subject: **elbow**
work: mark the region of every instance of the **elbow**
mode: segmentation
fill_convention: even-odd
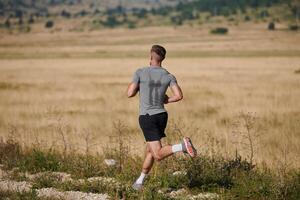
[[[178,101],[181,101],[183,99],[183,95],[179,95],[178,97]]]
[[[132,92],[128,91],[127,93],[127,97],[130,98],[135,96],[136,95]]]
[[[129,98],[133,97],[133,95],[129,93],[127,93],[127,97]]]

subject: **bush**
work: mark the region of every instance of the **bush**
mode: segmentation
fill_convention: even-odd
[[[18,29],[19,31],[25,33],[29,33],[31,31],[31,27],[27,25],[22,25],[24,26],[20,26]]]
[[[64,10],[61,12],[61,16],[66,18],[70,18],[71,16],[72,15],[68,12]]]
[[[5,165],[9,168],[15,167],[20,159],[21,155],[21,150],[20,145],[16,142],[10,139],[9,140],[5,142],[1,141],[0,144],[0,163]]]
[[[50,20],[46,22],[45,25],[46,28],[52,28],[54,26],[54,22]]]
[[[256,170],[249,173],[239,174],[239,176],[237,176],[233,186],[231,189],[231,193],[240,198],[238,199],[275,199],[275,196],[273,192],[274,181],[272,174],[266,171],[262,171],[262,172]]]
[[[268,25],[268,30],[275,30],[275,23],[274,22],[270,22]]]
[[[34,16],[32,15],[31,14],[29,20],[28,18],[28,23],[31,24],[35,23],[34,22]]]
[[[120,25],[120,23],[115,16],[111,15],[107,17],[106,21],[102,22],[101,21],[102,25],[103,25],[110,28],[113,28],[119,25]]]
[[[7,19],[4,24],[6,28],[10,28],[11,26],[10,20],[8,19]]]
[[[291,25],[290,24],[289,29],[293,31],[298,31],[300,29],[299,25],[295,25],[297,24],[293,25]]]
[[[269,12],[266,10],[262,11],[261,10],[260,16],[261,18],[268,17],[270,16]]]
[[[228,28],[222,27],[218,27],[212,30],[211,31],[212,34],[218,34],[223,35],[228,33]]]
[[[131,29],[135,29],[136,28],[136,24],[134,22],[130,21],[128,23],[128,28]]]
[[[183,21],[182,17],[180,16],[172,16],[170,19],[172,23],[172,24],[177,25],[182,25]]]
[[[55,153],[50,151],[46,153],[42,152],[42,151],[37,149],[33,149],[29,154],[25,155],[24,156],[24,157],[20,163],[20,166],[21,170],[25,171],[27,170],[37,173],[35,172],[53,171],[57,171],[59,168],[60,164],[60,160],[61,160],[59,155]]]
[[[39,199],[35,191],[31,190],[33,191],[25,192],[12,192],[4,191],[0,191],[0,199],[3,200],[1,199],[5,199],[9,200],[7,199],[20,200],[37,200]]]
[[[23,24],[23,18],[21,16],[18,21],[18,24],[21,25]]]

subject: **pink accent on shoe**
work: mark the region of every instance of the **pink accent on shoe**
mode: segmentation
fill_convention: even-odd
[[[197,155],[197,152],[192,143],[190,138],[186,137],[184,137],[183,140],[188,154],[193,158]]]

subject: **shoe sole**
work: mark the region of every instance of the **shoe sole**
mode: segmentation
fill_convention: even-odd
[[[197,151],[193,145],[190,138],[186,137],[182,140],[184,140],[184,142],[187,152],[192,158],[196,157],[197,153]],[[187,144],[189,143],[190,145]]]

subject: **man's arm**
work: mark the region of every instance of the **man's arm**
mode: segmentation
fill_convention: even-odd
[[[174,85],[170,86],[173,96],[169,97],[166,96],[165,102],[166,104],[169,103],[177,102],[183,99],[183,94],[181,89],[179,85],[177,84],[172,84]]]
[[[133,82],[129,84],[127,91],[127,96],[128,98],[133,97],[136,95],[139,89],[139,87],[137,83]]]

